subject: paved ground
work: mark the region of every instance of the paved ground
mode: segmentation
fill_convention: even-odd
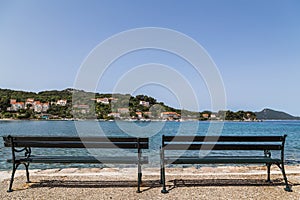
[[[159,171],[156,169],[144,169],[143,178],[142,193],[136,193],[136,169],[115,169],[111,168],[97,169],[80,169],[74,168],[42,170],[31,170],[31,179],[32,183],[26,185],[25,180],[24,171],[19,171],[13,186],[15,191],[11,193],[6,192],[9,181],[10,172],[0,172],[1,182],[0,199],[148,199],[207,199],[211,200],[218,199],[260,199],[265,200],[270,199],[291,199],[300,200],[300,166],[294,166],[287,169],[289,182],[293,185],[293,192],[286,192],[283,190],[284,186],[281,174],[275,167],[272,171],[272,176],[273,184],[265,183],[266,174],[265,167],[219,167],[215,168],[205,167],[199,169],[191,168],[168,168],[166,173],[168,194],[160,194],[161,187],[159,183]]]

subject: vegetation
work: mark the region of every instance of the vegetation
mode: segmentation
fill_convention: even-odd
[[[124,119],[161,119],[161,113],[167,112],[171,115],[176,115],[175,119],[190,120],[236,120],[240,121],[249,120],[256,120],[256,114],[250,111],[240,111],[236,112],[230,111],[221,111],[214,113],[210,111],[196,112],[176,109],[166,105],[162,102],[158,102],[155,98],[145,95],[138,95],[134,97],[129,94],[102,94],[82,91],[69,88],[61,91],[54,90],[50,91],[43,91],[38,93],[21,91],[17,91],[6,89],[0,89],[0,118],[25,119],[72,119],[76,118],[109,120],[117,118]],[[29,97],[41,103],[49,103],[49,106],[46,111],[36,111],[31,104],[27,104],[24,108],[16,110],[11,110],[10,100],[14,99],[18,102],[25,102]],[[66,106],[57,103],[60,100],[67,100]],[[173,120],[170,116],[167,120]]]
[[[258,112],[255,113],[258,119],[263,120],[300,120],[300,117],[296,117],[286,113],[280,111],[276,111],[271,109],[263,109],[262,111]]]

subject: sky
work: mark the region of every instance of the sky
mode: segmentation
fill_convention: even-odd
[[[286,112],[300,117],[300,89],[299,85],[300,69],[300,2],[296,0],[279,1],[273,0],[254,0],[248,1],[244,0],[178,1],[164,0],[140,1],[136,0],[116,1],[45,0],[45,1],[0,0],[0,88],[4,88],[38,92],[44,90],[61,90],[66,88],[73,87],[82,65],[95,47],[112,36],[131,29],[147,27],[159,27],[177,31],[191,38],[203,47],[218,68],[225,89],[227,108],[234,111],[241,110],[259,111],[266,107]],[[132,52],[113,62],[99,81],[97,91],[101,93],[111,93],[122,76],[137,66],[149,63],[159,63],[167,66],[182,75],[193,89],[199,103],[199,110],[211,109],[211,94],[203,77],[196,75],[189,63],[174,54],[153,49],[145,49],[140,51]],[[138,87],[130,91],[118,91],[124,93],[151,95],[170,106],[181,107],[180,99],[176,93],[166,86],[155,84]]]

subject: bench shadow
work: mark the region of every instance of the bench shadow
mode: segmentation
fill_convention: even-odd
[[[129,188],[134,187],[132,188],[137,188],[137,181],[121,181],[123,180],[117,181],[104,181],[98,180],[100,181],[78,180],[41,180],[43,181],[36,182],[30,185],[30,188],[41,188],[45,187],[52,188]],[[158,180],[144,180],[146,181],[142,181],[141,188],[141,192],[147,191],[153,188],[161,187],[161,185]]]
[[[273,179],[271,183],[265,181],[261,179],[174,179],[166,181],[167,190],[170,191],[178,187],[216,187],[245,186],[249,187],[253,186],[283,186],[284,188],[285,185],[282,179]],[[45,188],[43,187],[52,188],[137,188],[137,181],[111,181],[91,180],[93,181],[85,180],[58,180],[42,180],[38,182],[34,182],[30,184],[29,188]],[[157,178],[152,180],[144,180],[141,185],[141,193],[155,188],[161,188],[162,186]],[[300,183],[289,183],[293,186],[299,186]]]
[[[170,191],[178,187],[224,187],[245,186],[249,187],[254,186],[271,186],[269,187],[276,186],[283,186],[284,188],[285,184],[282,179],[275,179],[270,182],[260,179],[200,179],[172,179],[174,180],[169,180],[167,186],[169,186],[168,191]],[[300,185],[300,183],[288,183],[292,186],[296,186]]]

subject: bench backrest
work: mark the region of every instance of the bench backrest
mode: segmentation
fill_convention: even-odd
[[[166,136],[162,135],[162,146],[164,150],[283,150],[285,141],[286,135],[280,136]]]
[[[24,136],[4,136],[3,138],[5,147],[27,147],[50,148],[113,148],[136,149],[149,149],[149,138],[124,137],[63,137],[55,136],[51,137],[49,136],[45,137],[39,136],[28,137]]]

